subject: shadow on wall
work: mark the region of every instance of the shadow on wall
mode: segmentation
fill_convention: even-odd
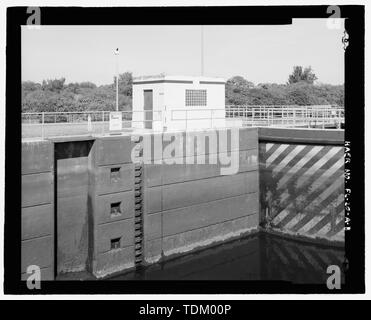
[[[89,236],[90,231],[88,214],[89,210],[88,201],[89,173],[89,155],[94,141],[75,141],[71,142],[55,143],[55,196],[55,232],[56,236],[55,247],[55,267],[56,275],[67,272],[76,272],[86,270],[88,264]]]
[[[274,143],[259,143],[259,153],[261,219],[260,223],[266,228],[295,235],[302,235],[312,238],[321,238],[333,241],[344,241],[344,152],[342,147],[338,146],[309,145]]]

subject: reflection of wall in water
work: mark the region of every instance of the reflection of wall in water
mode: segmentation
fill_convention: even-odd
[[[250,280],[287,281],[294,283],[309,284],[324,284],[329,276],[326,272],[328,265],[338,265],[342,270],[342,264],[344,260],[344,249],[321,246],[290,240],[264,233],[258,233],[244,238],[206,249],[196,253],[149,266],[143,270],[130,272],[125,274],[110,278],[110,280]],[[344,275],[342,271],[342,282],[344,282]]]

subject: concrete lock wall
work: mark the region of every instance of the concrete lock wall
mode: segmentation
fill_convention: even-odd
[[[56,270],[57,274],[61,274],[69,272],[76,272],[85,270],[88,263],[89,233],[88,198],[89,163],[90,159],[93,140],[77,141],[57,142],[54,144],[55,174],[55,198],[56,214],[55,218],[56,224],[56,261],[57,259]]]
[[[134,170],[130,155],[132,144],[130,136],[112,138],[103,138],[96,140],[68,141],[64,140],[22,143],[22,278],[27,279],[27,266],[33,264],[41,268],[42,280],[54,279],[55,276],[59,277],[65,273],[88,270],[99,277],[134,266]]]
[[[142,151],[144,140],[152,142],[151,148],[153,152],[155,138],[162,142],[155,147],[164,150],[170,141],[162,143],[163,136],[159,134],[150,134],[145,137],[127,136],[98,138],[95,142],[90,172],[89,190],[93,231],[92,236],[91,272],[100,277],[133,267],[138,263],[147,264],[172,255],[196,249],[212,243],[239,236],[258,228],[258,147],[256,130],[247,129],[240,131],[239,150],[232,150],[239,158],[238,174],[221,176],[220,171],[221,164],[176,164],[168,165],[161,153],[152,159],[158,163],[132,163],[131,152],[134,146],[140,155],[144,155]],[[213,157],[219,158],[217,153],[211,153],[207,149],[199,152],[195,151],[195,156],[205,154],[206,163]],[[120,214],[112,214],[112,204],[120,205]],[[117,246],[112,247],[112,241],[118,241]],[[231,152],[230,146],[226,151]]]
[[[168,164],[166,157],[153,157],[157,163],[144,164],[144,258],[146,263],[151,263],[175,254],[179,254],[218,242],[237,237],[257,229],[259,220],[258,215],[258,159],[257,129],[241,129],[239,133],[239,143],[235,151],[228,146],[228,152],[234,152],[239,158],[239,166],[237,174],[227,175],[221,175],[221,164],[218,151],[213,153],[209,149],[195,150],[195,155],[205,155],[205,164],[186,164],[186,150],[183,149],[183,158],[178,160],[183,164]],[[184,140],[194,139],[196,134],[187,137],[184,132],[176,134],[163,134],[162,140],[169,140],[162,145],[163,150],[177,137],[176,141],[180,141],[179,136]],[[209,164],[212,158],[217,160],[217,164]],[[151,136],[153,146],[156,135]],[[217,145],[219,151],[220,141],[218,136]],[[184,149],[186,144],[177,146]]]
[[[52,280],[54,277],[54,188],[53,165],[54,161],[53,150],[53,143],[46,141],[39,141],[35,142],[22,143],[22,170],[21,211],[22,231],[21,248],[22,252],[21,259],[21,277],[23,281],[28,278],[27,268],[32,265],[39,266],[41,273],[41,280]]]
[[[129,136],[115,137],[100,138],[95,141],[93,156],[89,172],[90,176],[89,185],[89,201],[91,220],[91,242],[92,242],[90,271],[96,276],[99,277],[129,268],[134,267],[134,247],[135,243],[134,234],[134,166],[131,160],[131,151],[133,146],[130,135]]]
[[[309,237],[321,237],[331,241],[343,241],[343,208],[342,145],[344,137],[342,131],[240,128],[238,144],[234,145],[229,142],[226,149],[222,148],[223,133],[230,142],[232,129],[169,133],[152,133],[141,137],[133,134],[101,137],[92,140],[61,139],[57,141],[22,142],[22,278],[27,279],[27,266],[33,264],[41,267],[42,279],[51,279],[65,272],[87,270],[99,278],[141,264],[148,264],[257,231],[260,223],[268,230]],[[223,175],[223,171],[228,165],[225,155],[238,159],[237,173]],[[147,161],[143,151],[150,149],[151,161]],[[188,149],[192,146],[191,141],[195,141],[193,148],[193,164]],[[216,138],[216,143],[204,146],[204,141],[211,141]],[[132,162],[132,153],[137,157]]]
[[[266,229],[296,236],[304,236],[308,238],[316,238],[333,241],[344,242],[344,136],[342,130],[321,130],[313,132],[308,130],[266,129],[260,129],[259,135],[260,161],[260,183],[261,221]]]

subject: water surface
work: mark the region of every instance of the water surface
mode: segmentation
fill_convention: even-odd
[[[157,264],[109,278],[109,280],[281,280],[304,284],[324,284],[329,276],[326,272],[328,265],[337,265],[341,268],[344,260],[344,249],[296,241],[264,233],[259,234],[219,245]]]

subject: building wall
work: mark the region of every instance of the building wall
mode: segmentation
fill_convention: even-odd
[[[148,84],[133,84],[133,99],[132,103],[133,107],[133,120],[132,127],[137,128],[144,128],[144,112],[142,112],[144,109],[144,90],[153,90],[153,119],[155,120],[153,123],[153,128],[157,130],[162,130],[163,114],[163,106],[165,105],[164,98],[164,83],[150,83]]]
[[[135,121],[142,121],[144,118],[142,113],[137,112],[143,110],[144,104],[143,91],[149,89],[153,89],[153,101],[154,119],[153,128],[156,130],[162,130],[162,125],[169,130],[188,130],[219,127],[225,127],[225,87],[224,83],[213,84],[215,83],[202,84],[202,79],[196,78],[181,82],[183,80],[172,80],[180,82],[174,83],[169,82],[155,83],[138,83],[133,85],[133,108],[135,120],[132,127],[143,128],[143,123]],[[185,106],[185,89],[201,90],[207,90],[207,106]],[[175,111],[185,109],[190,110],[187,112]],[[218,111],[211,111],[211,109],[221,109]],[[155,112],[161,110],[161,115]],[[193,83],[185,83],[188,81],[193,81]]]
[[[224,127],[225,119],[225,84],[200,84],[197,80],[192,84],[165,83],[165,100],[167,119],[166,125],[169,130],[186,130],[219,127]],[[207,90],[207,106],[185,106],[185,89],[199,90]],[[175,110],[183,110],[185,109],[189,110],[186,112],[180,112]],[[222,109],[222,111],[210,111],[213,109]],[[175,120],[178,119],[187,119],[187,121],[183,120]],[[210,119],[214,117],[214,121]]]

